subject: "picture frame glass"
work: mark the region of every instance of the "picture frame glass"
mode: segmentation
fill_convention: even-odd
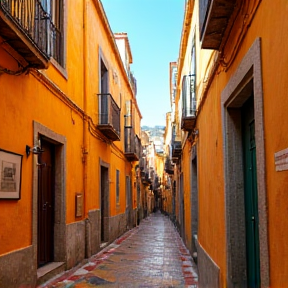
[[[21,183],[22,155],[0,149],[0,199],[10,199],[19,200],[21,195]]]

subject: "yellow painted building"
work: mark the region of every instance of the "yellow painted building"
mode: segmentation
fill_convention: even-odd
[[[0,190],[0,287],[10,288],[25,285],[34,286],[50,275],[46,272],[56,273],[72,267],[99,251],[103,246],[120,236],[128,228],[136,225],[136,212],[137,204],[135,167],[140,157],[140,129],[141,117],[136,98],[136,82],[130,70],[132,59],[127,33],[113,35],[100,0],[74,0],[72,6],[69,0],[49,1],[27,1],[7,0],[0,3],[0,146],[0,165],[1,169]]]
[[[287,120],[286,113],[288,104],[286,95],[287,77],[287,39],[286,35],[288,7],[286,1],[246,1],[242,0],[224,1],[186,1],[181,43],[179,50],[177,92],[175,103],[176,118],[175,125],[181,126],[181,152],[177,159],[178,178],[177,193],[183,196],[183,208],[179,202],[179,209],[183,209],[184,218],[180,224],[183,231],[183,238],[193,256],[197,256],[199,275],[199,287],[271,287],[280,288],[288,286],[287,235],[286,213],[288,205],[286,184],[288,180],[287,152],[288,140],[286,133]]]

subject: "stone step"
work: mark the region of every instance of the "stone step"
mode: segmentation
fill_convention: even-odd
[[[65,271],[65,263],[63,262],[52,262],[42,267],[37,270],[37,285],[40,285],[48,280],[53,278],[53,277],[62,273]]]

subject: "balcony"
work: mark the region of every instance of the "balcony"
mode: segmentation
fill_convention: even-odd
[[[165,160],[165,164],[164,169],[167,174],[172,175],[174,174],[174,169],[173,164],[172,164],[170,159],[168,155]]]
[[[136,79],[131,71],[129,73],[129,81],[135,96],[136,96],[137,92],[137,83]]]
[[[128,161],[138,161],[140,158],[141,142],[139,138],[135,134],[134,129],[131,127],[125,127],[125,150],[124,154]]]
[[[43,8],[40,0],[31,0],[27,1],[19,0],[0,0],[0,35],[4,40],[7,43],[24,58],[29,65],[31,67],[39,69],[46,69],[48,66],[50,55],[57,54],[55,51],[57,46],[57,38],[59,41],[59,36],[56,31],[50,16]]]
[[[149,173],[145,172],[141,172],[140,174],[141,176],[141,180],[144,185],[150,185],[152,182],[151,178],[149,177]]]
[[[139,162],[139,166],[141,173],[143,171],[146,165],[145,166],[146,160],[146,159],[144,155],[143,154],[143,150],[142,152],[143,149],[141,145],[141,154],[144,156],[140,157]]]
[[[103,94],[98,94],[99,106],[99,122],[97,126],[100,131],[109,139],[113,141],[119,141],[120,139],[120,109],[114,100],[111,94],[110,93],[107,93]]]
[[[159,178],[157,174],[155,177],[154,186],[155,190],[156,189],[160,188],[161,184],[161,181],[160,176]]]
[[[237,0],[204,0],[200,2],[199,13],[200,35],[203,49],[210,49],[219,50],[221,45],[231,17],[235,8]]]
[[[172,159],[176,160],[174,159],[176,158],[181,158],[182,149],[181,142],[182,141],[172,141]]]
[[[181,158],[182,148],[181,140],[177,140],[179,139],[179,136],[178,136],[176,141],[176,137],[177,135],[176,130],[176,126],[174,126],[172,127],[172,131],[171,148],[172,152],[171,154],[173,162],[175,162]]]
[[[196,84],[196,76],[194,75],[187,75],[183,77],[182,84],[182,112],[181,125],[181,129],[186,130],[184,131],[189,131],[193,130],[195,124],[196,118],[196,107],[197,103],[196,98],[196,88],[195,90]]]

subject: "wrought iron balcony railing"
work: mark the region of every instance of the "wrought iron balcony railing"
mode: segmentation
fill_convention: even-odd
[[[51,22],[51,17],[43,7],[40,0],[0,0],[0,36],[14,49],[29,63],[30,67],[41,69],[47,68],[50,57],[52,55],[59,63],[61,60],[61,42],[62,36],[60,31],[56,29],[55,25]]]
[[[126,158],[130,161],[138,161],[140,158],[141,142],[139,138],[135,134],[133,127],[125,127],[125,154]]]
[[[146,165],[146,160],[145,156],[144,156],[142,151],[143,149],[142,144],[141,147],[141,152],[139,160],[139,167],[141,172],[145,169]]]
[[[137,83],[136,79],[131,71],[129,73],[129,81],[134,92],[134,93],[136,97],[137,91]]]
[[[203,49],[210,49],[219,50],[223,40],[223,38],[227,29],[229,21],[234,10],[237,0],[200,0],[199,3],[199,19],[200,35]]]
[[[181,158],[182,148],[181,140],[176,140],[176,127],[174,126],[173,125],[172,132],[171,146],[172,150],[172,159],[174,163],[176,160]]]
[[[98,94],[99,100],[99,107],[98,105],[99,112],[99,116],[98,129],[109,139],[113,141],[119,141],[120,139],[120,109],[110,93],[107,93],[103,94]]]
[[[164,169],[167,174],[172,175],[174,174],[174,168],[170,158],[169,157],[168,155],[165,160],[165,164]]]
[[[150,177],[149,178],[149,173],[147,172],[141,172],[141,180],[144,185],[148,185],[152,184],[152,181]]]
[[[175,158],[179,158],[181,157],[182,149],[181,141],[172,141],[172,159]]]
[[[183,77],[182,84],[182,114],[181,125],[181,129],[188,131],[193,129],[194,127],[195,122],[196,118],[196,108],[197,104],[196,97],[196,76],[194,75],[187,75]]]

